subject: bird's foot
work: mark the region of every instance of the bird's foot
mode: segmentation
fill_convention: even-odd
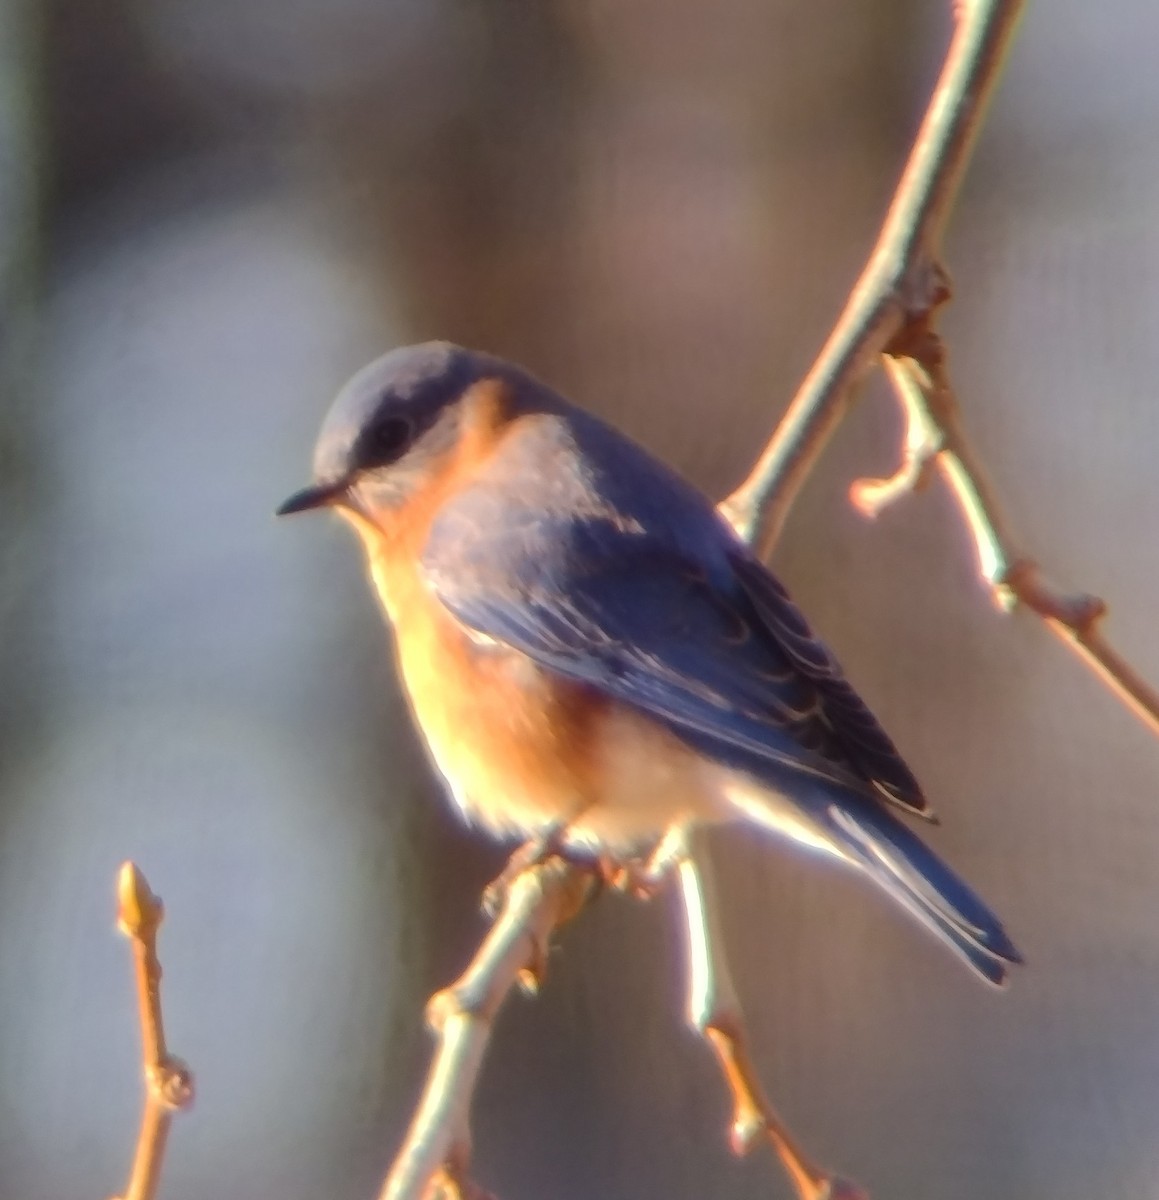
[[[511,886],[522,873],[545,862],[553,856],[561,853],[564,826],[559,825],[529,839],[512,853],[502,871],[483,891],[481,905],[484,912],[492,919],[503,909]]]
[[[681,827],[674,827],[665,833],[648,856],[625,860],[616,860],[606,857],[600,859],[600,874],[606,885],[642,899],[651,899],[662,890],[672,871],[687,853],[687,832]]]
[[[659,889],[660,880],[649,874],[648,865],[649,860],[639,859],[624,861],[604,857],[599,860],[599,872],[602,882],[609,888],[643,899],[651,899]]]
[[[606,857],[600,858],[600,876],[607,887],[635,896],[639,900],[650,900],[662,889],[686,850],[686,839],[682,829],[679,834],[666,833],[647,858],[614,859]]]

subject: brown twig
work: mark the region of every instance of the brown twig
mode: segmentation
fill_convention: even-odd
[[[851,489],[855,504],[870,517],[915,487],[936,468],[956,499],[977,551],[979,572],[991,587],[997,604],[1007,612],[1021,604],[1040,616],[1152,731],[1159,734],[1159,693],[1106,641],[1101,628],[1107,605],[1096,596],[1062,591],[1047,580],[1033,559],[1021,552],[1005,520],[981,464],[963,430],[943,355],[933,335],[928,333],[924,353],[928,366],[913,358],[887,355],[882,360],[907,422],[906,449],[899,471],[887,480],[859,480]]]
[[[468,969],[452,986],[435,994],[428,1005],[427,1019],[439,1042],[423,1094],[404,1141],[381,1191],[381,1200],[482,1200],[487,1194],[471,1181],[468,1172],[470,1153],[469,1106],[496,1014],[515,983],[533,992],[543,977],[550,934],[584,906],[594,878],[556,857],[520,872],[504,890],[500,913]]]
[[[679,862],[678,869],[688,951],[688,1019],[714,1050],[733,1102],[730,1143],[737,1156],[747,1153],[763,1137],[774,1149],[793,1183],[800,1200],[868,1200],[868,1195],[854,1184],[822,1168],[807,1156],[764,1092],[750,1058],[742,1013],[723,949],[710,858],[695,840],[688,854]]]
[[[749,477],[721,504],[721,511],[763,558],[769,555],[796,495],[846,411],[853,390],[879,356],[916,317],[928,314],[948,297],[947,282],[939,260],[941,236],[1022,7],[1022,0],[957,0],[955,29],[943,68],[874,249],[831,334]]]
[[[118,928],[132,940],[142,1040],[142,1059],[146,1094],[141,1126],[128,1186],[119,1200],[155,1200],[171,1120],[174,1112],[191,1106],[194,1096],[193,1077],[187,1065],[169,1053],[165,1042],[160,994],[161,968],[156,949],[157,934],[165,913],[162,904],[134,863],[124,862],[118,874]]]

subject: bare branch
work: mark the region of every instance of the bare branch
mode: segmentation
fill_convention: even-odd
[[[890,479],[857,481],[852,491],[853,502],[870,516],[902,494],[922,488],[935,467],[951,487],[975,541],[981,571],[1004,610],[1022,604],[1037,613],[1153,732],[1159,733],[1159,693],[1107,642],[1100,625],[1107,606],[1094,596],[1066,594],[1048,582],[1032,559],[1018,552],[977,456],[962,434],[941,345],[932,325],[937,308],[950,297],[949,281],[940,260],[940,240],[960,180],[1022,7],[1021,0],[961,0],[948,56],[876,246],[834,330],[748,479],[719,506],[724,517],[765,556],[771,551],[797,492],[847,410],[852,388],[881,355],[908,423],[901,467]]]
[[[916,318],[926,316],[949,297],[947,283],[939,261],[941,236],[1022,7],[1022,0],[959,0],[956,6],[956,26],[943,68],[875,247],[833,331],[750,475],[721,505],[722,513],[763,558],[770,554],[797,493],[846,411],[854,388],[876,360]]]
[[[707,848],[696,841],[678,867],[688,952],[688,1019],[714,1050],[733,1102],[730,1143],[735,1155],[744,1155],[763,1137],[777,1153],[801,1200],[868,1200],[867,1194],[855,1185],[825,1170],[808,1157],[767,1098],[749,1056],[743,1016],[723,950],[723,936],[717,914],[719,910]]]
[[[930,362],[928,369],[911,357],[884,356],[883,363],[907,422],[906,449],[900,470],[889,480],[861,480],[851,488],[854,502],[870,517],[918,485],[936,467],[955,497],[976,548],[979,572],[991,587],[997,604],[1007,612],[1021,604],[1039,615],[1154,733],[1159,734],[1159,694],[1108,642],[1100,630],[1107,606],[1100,598],[1082,593],[1066,593],[1049,582],[1031,557],[1019,550],[978,458],[963,430],[943,354],[930,334],[925,356]]]
[[[941,236],[1022,6],[1021,0],[957,0],[955,29],[939,79],[874,250],[835,328],[749,478],[720,505],[720,511],[762,556],[769,554],[798,491],[845,412],[854,386],[883,352],[910,353],[910,344],[929,334],[931,313],[950,296],[939,258]],[[420,1105],[381,1195],[382,1200],[477,1199],[483,1195],[468,1178],[470,1101],[495,1014],[516,979],[536,980],[551,931],[583,906],[592,879],[556,858],[504,875],[504,909],[468,971],[453,987],[433,997],[428,1016],[441,1039]],[[814,1164],[797,1144],[760,1087],[747,1052],[741,1015],[720,943],[709,879],[688,853],[673,861],[681,882],[689,950],[689,1016],[715,1051],[733,1100],[732,1145],[741,1154],[763,1135],[780,1156],[802,1200],[865,1200],[865,1192]],[[940,427],[913,420],[902,478],[862,487],[862,504],[879,506],[891,496],[919,484],[946,460]],[[990,503],[980,474],[970,476],[978,505]],[[1017,572],[1006,572],[1002,586],[1030,586]],[[646,883],[661,864],[643,874]]]
[[[495,1016],[515,983],[534,992],[544,974],[548,941],[553,930],[576,914],[586,901],[594,882],[591,875],[554,857],[515,876],[502,895],[502,909],[470,966],[454,984],[433,996],[427,1010],[428,1023],[439,1040],[422,1097],[406,1137],[381,1191],[381,1200],[481,1200],[488,1195],[471,1182],[468,1172],[470,1153],[469,1107]]]
[[[144,876],[133,862],[124,862],[118,874],[118,928],[132,941],[141,1030],[143,1070],[146,1092],[144,1111],[128,1187],[120,1200],[155,1200],[170,1125],[174,1112],[191,1106],[194,1096],[193,1076],[186,1064],[168,1052],[164,1034],[160,993],[162,972],[156,949],[157,934],[164,916],[163,903],[151,890]]]

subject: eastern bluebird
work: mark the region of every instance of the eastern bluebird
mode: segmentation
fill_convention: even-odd
[[[775,577],[734,534],[704,495],[633,442],[510,363],[443,342],[392,350],[357,374],[336,399],[321,429],[314,457],[314,483],[282,504],[280,515],[331,505],[353,524],[365,544],[371,577],[395,634],[398,661],[415,719],[461,813],[494,833],[625,864],[696,825],[741,818],[860,868],[994,984],[1021,958],[993,912],[894,815],[898,809],[929,816],[921,789],[894,746]]]

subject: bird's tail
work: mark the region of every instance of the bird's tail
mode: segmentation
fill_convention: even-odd
[[[817,795],[812,804],[802,804],[801,839],[859,866],[913,915],[947,942],[978,974],[996,986],[1004,982],[1009,964],[1024,961],[997,918],[971,888],[891,812],[863,795]],[[786,829],[782,799],[769,796],[763,804],[760,796],[746,789],[744,796],[730,797],[747,818],[774,830],[797,836],[797,831]]]

